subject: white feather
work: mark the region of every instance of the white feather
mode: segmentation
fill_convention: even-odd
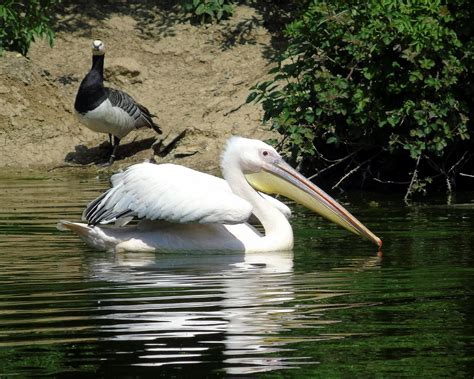
[[[291,210],[287,205],[275,198],[264,193],[260,192],[259,192],[262,197],[275,207],[288,219],[290,219],[292,215],[292,211]],[[230,191],[230,186],[229,189]]]
[[[245,222],[252,212],[252,207],[249,202],[232,193],[226,182],[222,179],[181,166],[170,164],[157,165],[149,163],[141,163],[129,167],[126,171],[113,175],[111,181],[113,186],[97,207],[118,213],[130,210],[134,212],[137,217],[152,220],[163,220],[176,223],[218,223],[232,224]]]
[[[109,99],[105,99],[99,106],[92,110],[87,112],[84,114],[76,113],[79,118],[90,130],[101,133],[109,133],[121,139],[124,137],[135,128],[135,120],[124,110],[118,107],[112,105]]]

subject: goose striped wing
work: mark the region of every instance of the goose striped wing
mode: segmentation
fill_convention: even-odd
[[[145,126],[154,129],[157,133],[161,134],[162,132],[158,125],[153,122],[151,113],[146,107],[136,102],[131,96],[124,92],[116,89],[108,88],[104,88],[106,92],[107,97],[113,106],[120,108],[129,114],[129,116],[135,120],[135,124],[137,128]]]
[[[245,222],[253,211],[250,203],[231,192],[226,182],[219,178],[192,170],[186,167],[170,164],[157,165],[149,163],[141,163],[129,167],[126,171],[113,175],[111,179],[112,188],[90,203],[83,212],[82,219],[93,225],[115,222],[122,226],[135,217],[153,220],[162,220],[178,223],[218,223],[233,224]]]

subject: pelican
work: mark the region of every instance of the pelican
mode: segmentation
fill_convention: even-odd
[[[366,238],[381,247],[383,242],[335,200],[287,164],[275,149],[262,141],[232,136],[227,142],[221,160],[222,179],[178,165],[142,163],[133,165],[124,171],[111,176],[112,187],[89,204],[82,214],[83,223],[60,221],[58,225],[60,229],[68,229],[76,233],[89,245],[100,250],[127,251],[226,250],[250,252],[287,251],[293,248],[294,239],[286,207],[276,199],[262,195],[259,191],[269,194],[279,194],[292,199],[352,232]],[[263,227],[265,233],[261,233],[247,221],[253,214]],[[135,225],[127,225],[134,217],[141,220]]]

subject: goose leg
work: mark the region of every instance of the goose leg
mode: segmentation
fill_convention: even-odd
[[[116,154],[120,141],[120,139],[119,138],[114,136],[114,142],[112,147],[112,151],[108,161],[104,163],[99,164],[100,167],[107,167],[111,165],[112,165],[115,160],[116,156]],[[110,138],[111,146],[112,144],[112,138],[110,134],[109,133]]]
[[[112,134],[109,133],[108,135],[109,137],[109,143],[112,147]]]
[[[109,165],[113,164],[114,161],[116,157],[116,153],[120,142],[120,138],[114,136],[114,140],[113,149],[108,163]]]

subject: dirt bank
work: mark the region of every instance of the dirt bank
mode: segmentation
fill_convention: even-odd
[[[95,4],[91,7],[68,6],[58,18],[55,45],[52,49],[43,40],[34,44],[27,59],[15,53],[6,53],[0,60],[0,167],[18,170],[29,168],[45,170],[68,164],[85,165],[104,160],[108,151],[105,143],[107,136],[92,132],[80,124],[74,115],[73,103],[80,81],[90,68],[91,55],[90,48],[92,39],[102,39],[106,45],[106,80],[109,86],[125,90],[157,115],[157,121],[165,133],[160,137],[151,130],[139,130],[124,138],[113,170],[154,157],[158,162],[171,161],[211,172],[218,171],[218,156],[225,140],[231,135],[240,135],[264,139],[271,135],[260,123],[261,112],[259,106],[245,104],[249,87],[264,76],[267,71],[271,52],[271,36],[257,11],[251,7],[239,6],[231,19],[221,25],[195,25],[179,17],[172,7],[154,6],[117,9]],[[186,133],[175,145],[167,147],[170,141],[182,132]],[[160,145],[157,139],[165,139]],[[93,163],[89,168],[96,169]]]

